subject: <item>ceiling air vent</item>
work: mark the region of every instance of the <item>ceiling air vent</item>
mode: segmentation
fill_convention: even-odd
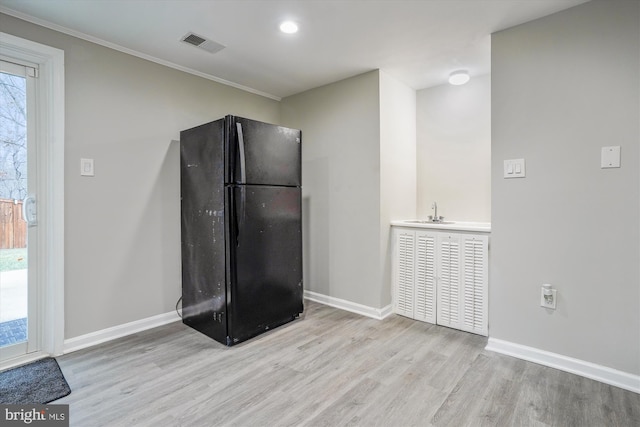
[[[192,45],[207,51],[211,53],[216,53],[225,48],[225,46],[196,34],[191,32],[190,32],[181,38],[181,41]]]

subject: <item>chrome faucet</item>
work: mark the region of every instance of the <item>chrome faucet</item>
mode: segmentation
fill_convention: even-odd
[[[438,216],[437,211],[437,203],[434,201],[431,207],[434,211],[434,215],[429,215],[429,220],[436,223],[440,222],[445,219],[444,218],[443,216]]]

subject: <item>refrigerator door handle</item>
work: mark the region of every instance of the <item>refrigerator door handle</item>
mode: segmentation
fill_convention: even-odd
[[[245,216],[246,196],[246,187],[244,186],[240,186],[240,209],[238,223],[237,234],[238,238],[240,236],[241,228],[244,224],[245,220]]]
[[[246,184],[246,169],[245,148],[243,134],[242,126],[240,122],[236,123],[238,139],[238,145],[240,162],[240,166],[241,184]]]
[[[232,223],[231,221],[235,236],[235,244],[237,248],[239,246],[240,236],[242,228],[245,222],[246,210],[246,187],[242,185],[231,187],[230,193],[232,210]],[[237,190],[239,190],[239,195],[237,191]]]

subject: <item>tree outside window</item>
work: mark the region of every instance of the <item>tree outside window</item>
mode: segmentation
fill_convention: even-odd
[[[26,101],[26,78],[4,73],[0,73],[0,198],[6,199],[23,200],[27,194],[27,168]]]

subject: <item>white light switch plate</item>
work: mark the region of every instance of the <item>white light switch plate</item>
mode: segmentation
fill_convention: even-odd
[[[607,147],[602,147],[601,154],[601,168],[620,168],[620,146],[609,146]]]
[[[525,159],[512,159],[510,160],[504,160],[504,178],[522,178],[526,176],[525,171]]]
[[[94,176],[94,161],[93,159],[89,159],[81,158],[81,176]]]

